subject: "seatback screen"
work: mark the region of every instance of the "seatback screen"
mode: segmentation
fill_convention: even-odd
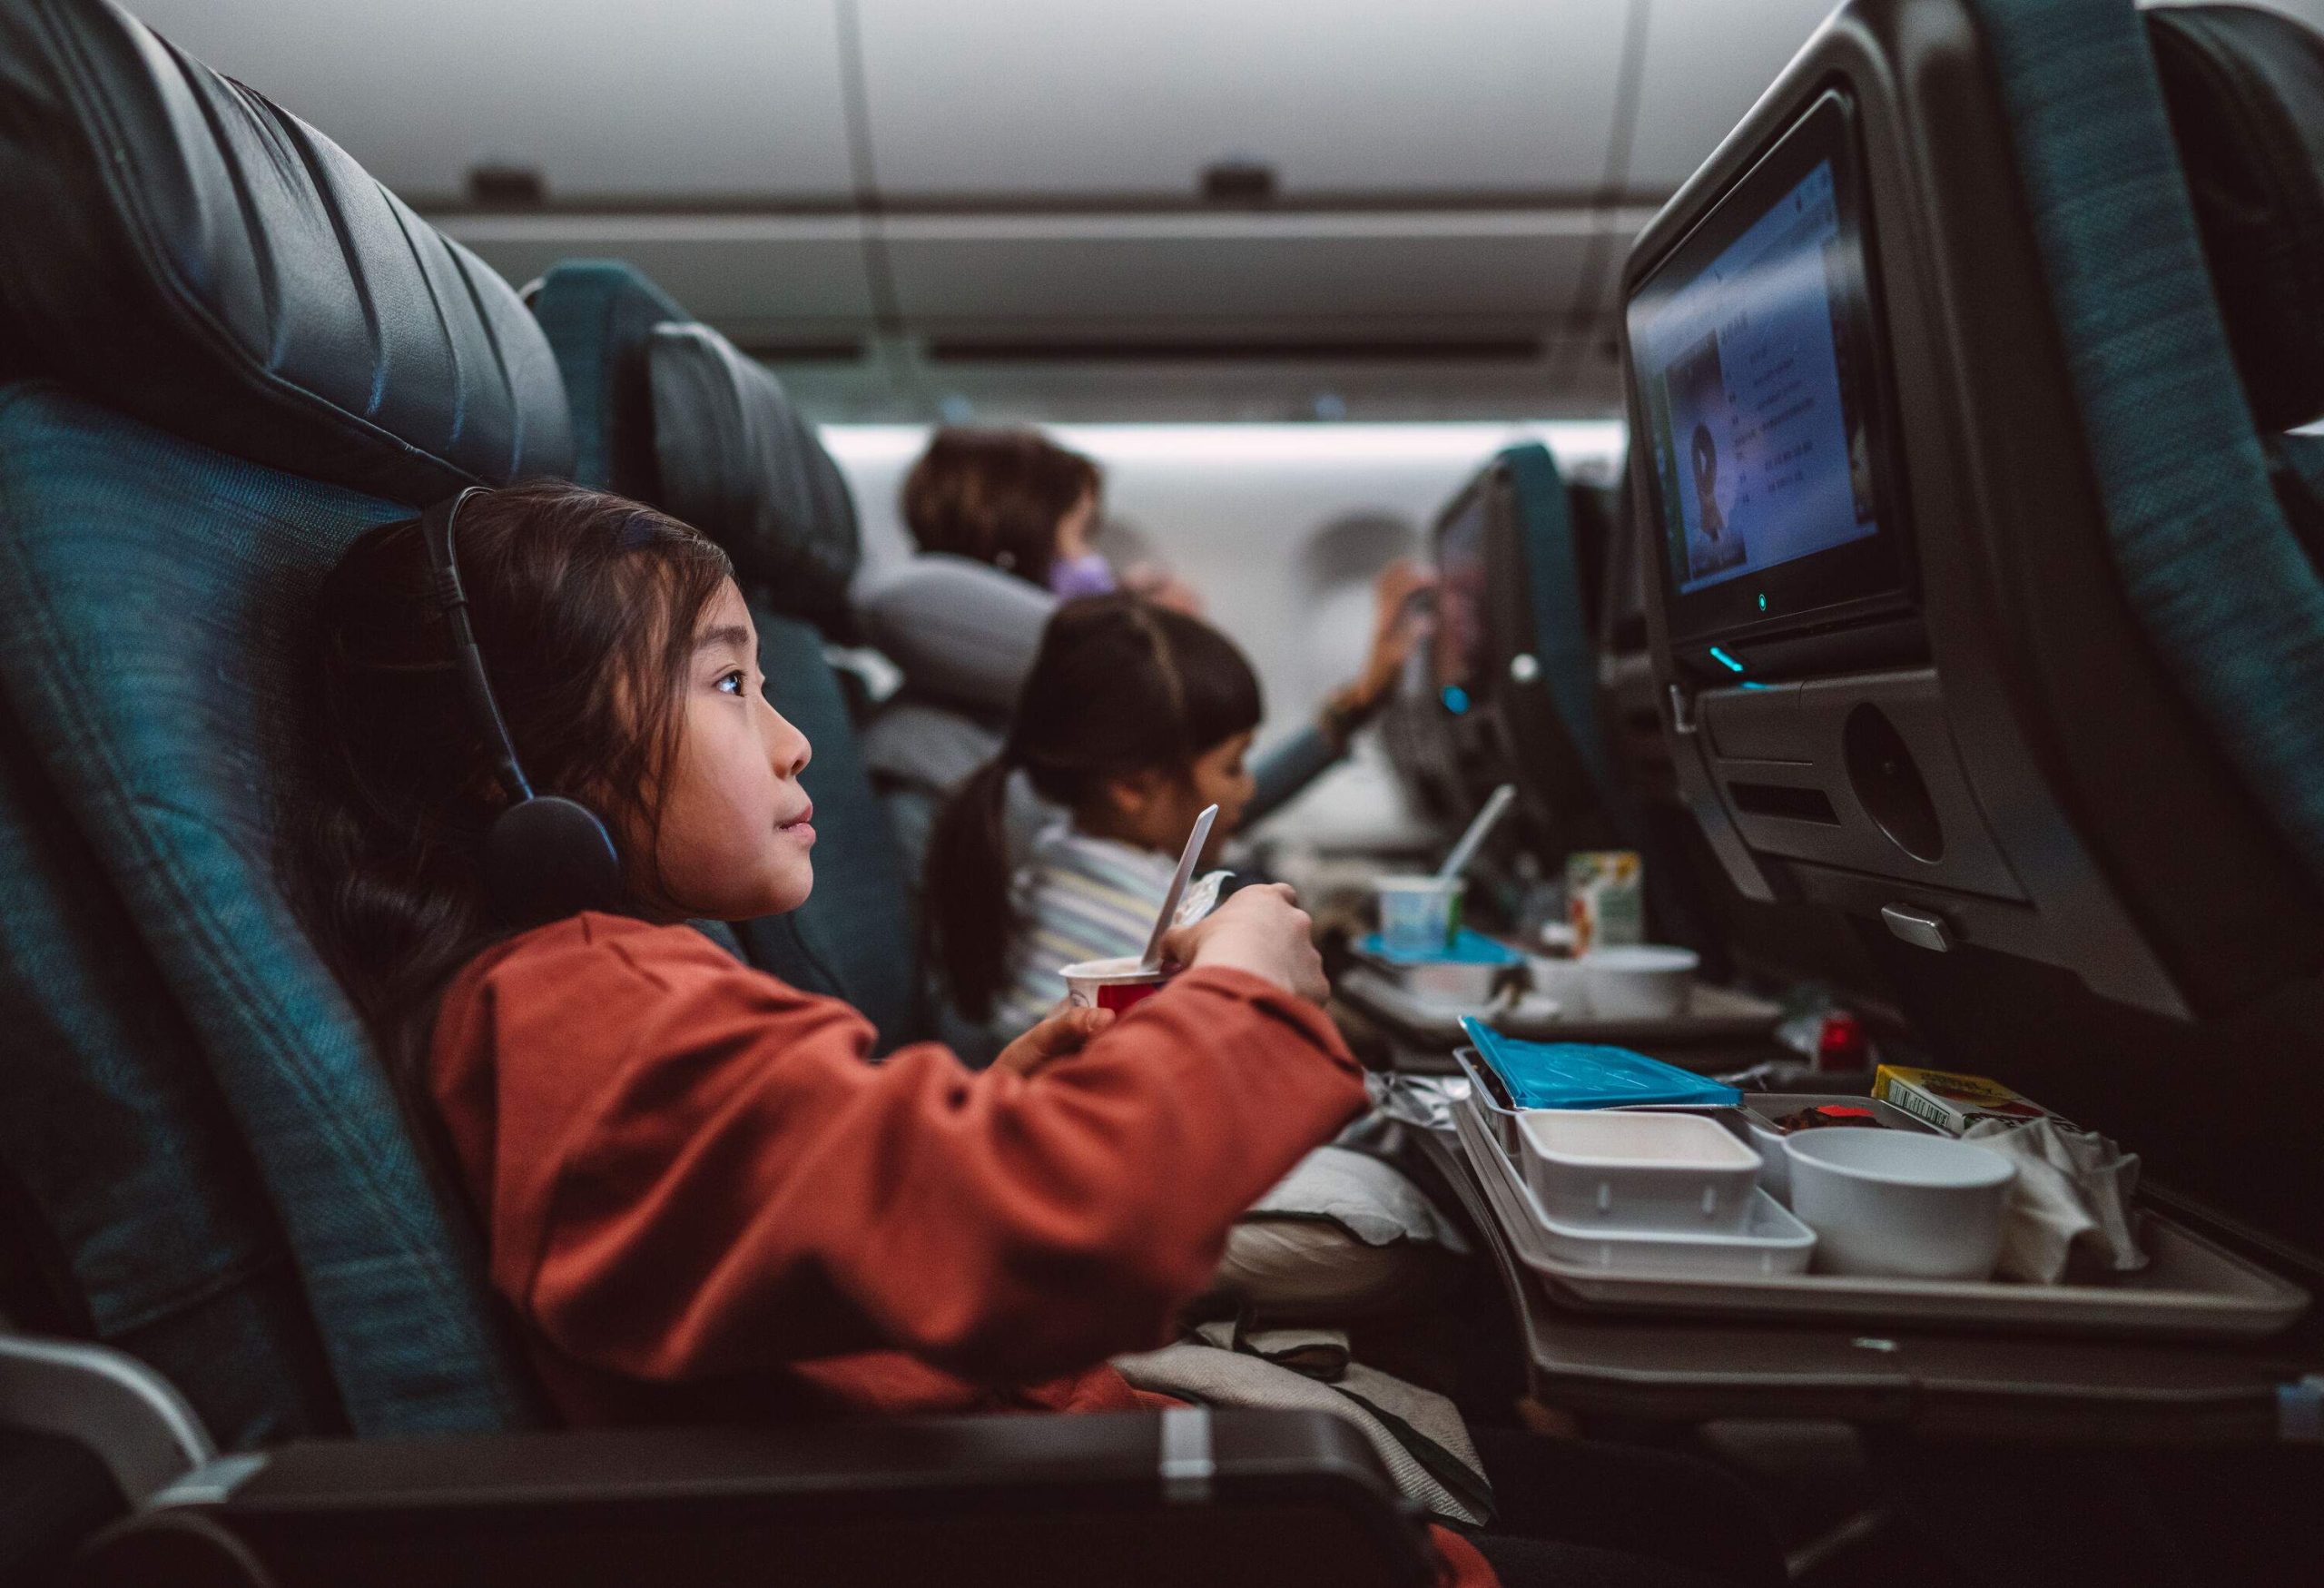
[[[1438,577],[1433,648],[1433,681],[1451,709],[1463,711],[1484,666],[1487,637],[1485,609],[1485,534],[1491,493],[1480,485],[1460,498],[1437,528],[1433,551]]]
[[[1634,293],[1630,309],[1631,376],[1642,423],[1648,479],[1662,533],[1674,634],[1698,635],[1782,621],[1897,584],[1895,550],[1833,556],[1882,537],[1888,516],[1884,508],[1873,319],[1845,103],[1827,95],[1687,237]]]

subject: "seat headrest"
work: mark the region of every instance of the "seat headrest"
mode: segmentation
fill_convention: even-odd
[[[2254,418],[2265,430],[2286,430],[2324,415],[2324,37],[2284,15],[2235,5],[2153,8],[2144,15],[2221,311]]]
[[[655,457],[661,489],[659,506],[711,536],[727,551],[746,590],[762,596],[778,613],[809,619],[830,632],[847,627],[848,588],[860,556],[859,528],[845,479],[773,375],[714,330],[694,322],[655,326],[648,348]]]
[[[562,371],[574,418],[575,482],[649,503],[659,503],[660,490],[646,359],[651,332],[663,323],[692,323],[694,318],[636,268],[621,260],[560,261],[525,291],[526,301],[546,333]]]
[[[856,613],[863,638],[895,662],[914,693],[984,714],[1011,713],[1058,597],[1021,579],[966,557],[925,552],[877,573],[856,594]]]
[[[462,486],[566,473],[571,465],[570,415],[549,346],[511,288],[477,258],[428,226],[330,141],[258,95],[186,57],[106,0],[0,0],[0,317],[21,358],[117,409],[230,455],[405,503],[430,501]]]

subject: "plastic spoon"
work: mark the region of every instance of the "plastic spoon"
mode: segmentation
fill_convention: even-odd
[[[1435,873],[1439,881],[1449,881],[1460,875],[1478,848],[1517,796],[1514,784],[1503,784],[1493,792]]]
[[[1180,857],[1139,963],[1141,971],[1157,970],[1160,965],[1163,941],[1174,923],[1177,912],[1214,824],[1219,807],[1212,804],[1197,815]]]

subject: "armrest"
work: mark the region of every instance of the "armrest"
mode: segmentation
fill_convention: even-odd
[[[181,1475],[212,1457],[215,1449],[198,1417],[175,1387],[143,1362],[106,1346],[0,1332],[0,1427],[62,1436],[83,1445],[101,1461],[125,1499],[133,1505]]]
[[[450,1588],[525,1582],[592,1588],[1006,1581],[1015,1584],[1267,1584],[1325,1580],[1348,1588],[1429,1583],[1435,1561],[1420,1524],[1357,1431],[1326,1414],[1187,1409],[1156,1415],[893,1420],[785,1429],[637,1429],[414,1440],[308,1442],[210,1463],[158,1494],[144,1512],[99,1538],[70,1581],[78,1588],[171,1581],[237,1588],[387,1588],[421,1582]]]

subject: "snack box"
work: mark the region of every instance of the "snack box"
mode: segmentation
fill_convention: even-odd
[[[1645,939],[1641,862],[1637,853],[1630,851],[1575,852],[1567,856],[1566,868],[1569,921],[1572,933],[1572,952],[1578,957],[1599,946],[1640,944]]]
[[[2024,1124],[2046,1117],[2071,1129],[2071,1122],[2002,1084],[1984,1077],[1932,1070],[1881,1065],[1876,1071],[1872,1095],[1949,1134],[1960,1136],[1977,1121],[1991,1119],[2009,1124]]]

